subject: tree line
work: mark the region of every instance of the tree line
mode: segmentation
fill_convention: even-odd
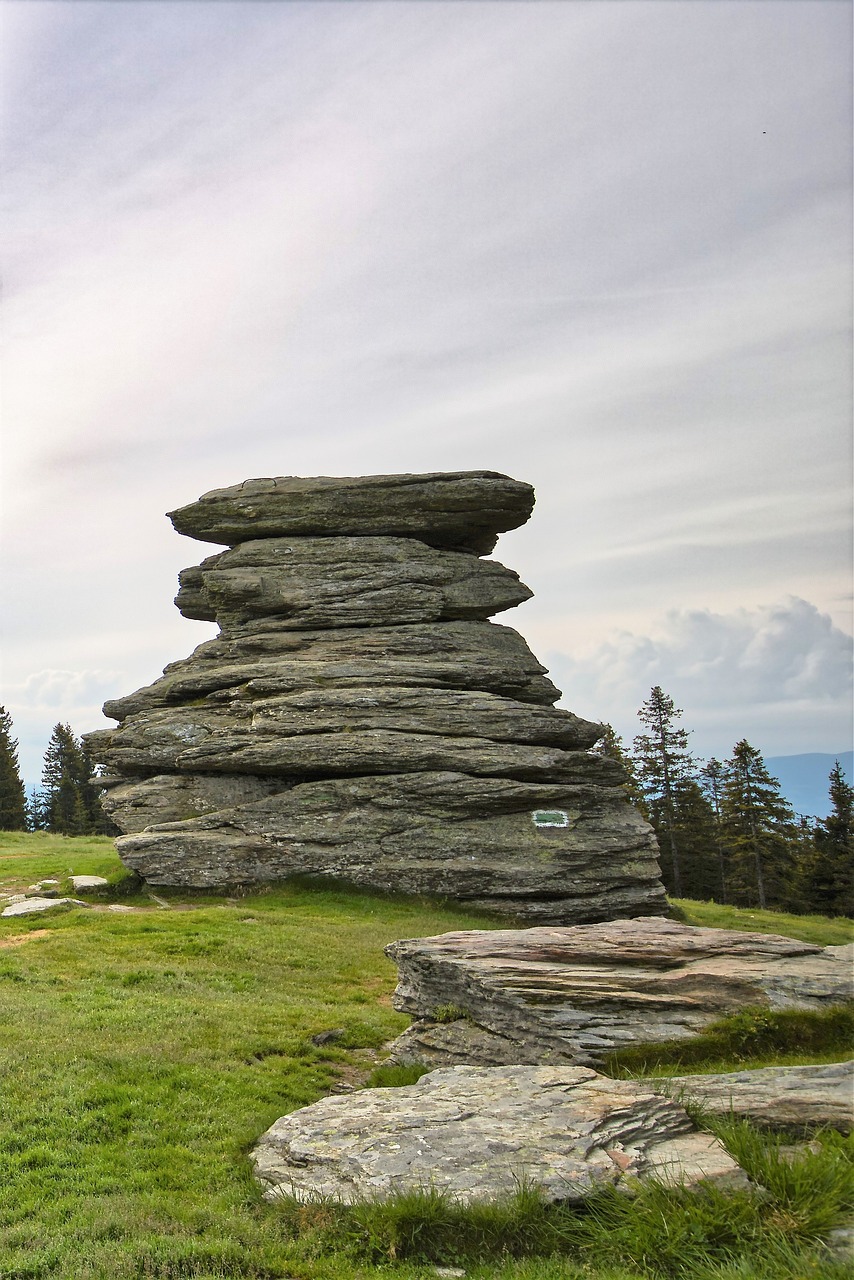
[[[5,708],[0,705],[0,830],[23,831],[42,830],[65,835],[118,834],[118,829],[104,812],[101,802],[101,784],[92,762],[85,749],[68,724],[55,724],[44,756],[41,787],[32,789],[28,796],[20,775],[17,751],[19,742],[14,738],[11,718]]]
[[[801,913],[854,916],[854,792],[837,761],[828,778],[831,814],[823,820],[796,814],[782,794],[778,780],[771,776],[759,751],[745,739],[736,743],[728,760],[699,761],[688,748],[689,731],[679,724],[683,711],[656,685],[637,713],[643,729],[628,748],[609,725],[600,747],[602,753],[619,761],[627,774],[627,794],[653,826],[661,849],[662,879],[669,894],[739,906],[777,909]]]

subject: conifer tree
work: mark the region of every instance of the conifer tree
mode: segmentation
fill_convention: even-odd
[[[648,806],[650,817],[660,841],[666,846],[670,864],[663,867],[665,885],[677,898],[683,896],[683,883],[677,815],[677,794],[680,786],[694,778],[695,764],[687,745],[688,732],[676,723],[683,713],[659,686],[654,686],[638,713],[638,717],[649,732],[635,736],[633,743],[635,764],[641,792]]]
[[[17,752],[18,742],[13,738],[11,717],[4,707],[0,705],[0,830],[15,831],[27,829],[26,796],[24,785],[20,776]]]
[[[805,910],[833,916],[839,915],[854,916],[854,789],[847,782],[838,759],[829,776],[829,793],[833,812],[825,819],[817,822],[813,834],[813,847],[804,862],[801,878],[802,899]]]
[[[595,749],[603,758],[615,761],[623,770],[625,777],[623,785],[629,800],[648,818],[649,814],[639,784],[633,758],[625,749],[622,737],[616,733],[612,726],[606,723],[603,727],[604,732]]]
[[[699,778],[701,786],[712,810],[713,820],[714,844],[718,869],[718,883],[715,895],[722,904],[727,903],[727,875],[725,849],[722,828],[722,799],[725,774],[725,765],[715,757],[711,757],[700,771]]]
[[[110,832],[111,825],[102,810],[98,785],[90,759],[68,724],[56,724],[54,728],[45,754],[42,776],[42,801],[45,825],[48,830],[62,834],[73,835]]]
[[[761,909],[792,905],[797,831],[794,812],[781,794],[778,780],[769,774],[760,752],[744,740],[740,740],[727,763],[722,798],[722,827],[732,869],[732,887],[745,905],[756,905]]]

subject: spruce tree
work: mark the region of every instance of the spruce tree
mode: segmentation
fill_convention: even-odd
[[[713,817],[713,839],[718,871],[716,891],[714,895],[723,905],[727,902],[727,872],[725,850],[722,827],[722,800],[725,775],[725,765],[715,757],[711,757],[700,771],[699,781],[711,809]]]
[[[683,712],[676,708],[672,699],[656,685],[638,712],[638,717],[649,732],[635,737],[633,743],[635,764],[641,791],[660,842],[669,854],[669,868],[666,861],[662,869],[666,888],[678,898],[683,896],[683,881],[677,813],[679,787],[694,778],[695,764],[687,745],[689,732],[676,724]]]
[[[612,726],[607,723],[603,725],[604,732],[595,749],[600,756],[618,763],[625,775],[623,785],[629,801],[641,811],[646,819],[650,816],[640,788],[633,758],[625,749],[622,737],[616,733]]]
[[[793,905],[793,884],[796,858],[797,832],[794,812],[781,794],[778,780],[769,774],[760,752],[744,740],[740,740],[726,765],[722,801],[722,829],[732,868],[731,881],[736,899],[744,905],[757,906],[761,909]]]
[[[829,776],[829,789],[832,811],[828,818],[817,822],[813,834],[813,846],[804,863],[801,880],[803,904],[806,910],[832,916],[854,916],[854,789],[847,782],[838,760]]]
[[[24,785],[20,776],[17,752],[18,742],[13,738],[11,717],[4,707],[0,705],[0,830],[14,831],[27,830],[26,795]]]
[[[73,835],[99,833],[110,834],[112,825],[104,814],[100,800],[100,791],[90,758],[68,725],[56,724],[54,728],[45,754],[42,776],[42,799],[45,825],[48,830],[62,834]]]

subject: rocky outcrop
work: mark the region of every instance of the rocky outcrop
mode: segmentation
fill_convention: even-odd
[[[854,945],[824,948],[778,936],[685,926],[662,917],[558,928],[462,932],[395,942],[386,949],[400,971],[393,1004],[417,1020],[394,1044],[391,1055],[399,1062],[419,1061],[429,1065],[567,1062],[596,1064],[612,1051],[631,1044],[686,1039],[703,1031],[714,1020],[745,1007],[821,1009],[851,999]]]
[[[848,1134],[854,1126],[854,1060],[845,1062],[800,1066],[778,1066],[720,1074],[702,1074],[651,1079],[647,1082],[657,1090],[686,1103],[699,1106],[706,1113],[741,1116],[764,1128],[800,1133],[804,1130],[828,1126]]]
[[[483,556],[500,532],[525,522],[534,500],[530,487],[491,472],[440,475],[260,480],[213,492],[172,514],[177,530],[231,547],[182,572],[176,603],[185,616],[219,621],[221,633],[148,687],[104,705],[119,727],[86,736],[89,754],[107,770],[105,807],[125,834],[117,843],[121,857],[151,883],[211,887],[321,874],[376,888],[447,896],[536,921],[573,922],[658,912],[665,907],[652,832],[626,801],[619,768],[593,751],[602,727],[553,706],[559,694],[518,633],[487,619],[531,596],[516,574]]]
[[[442,1189],[463,1202],[488,1200],[511,1194],[523,1183],[537,1187],[548,1201],[578,1201],[604,1186],[649,1179],[690,1185],[707,1180],[733,1185],[747,1184],[744,1175],[716,1138],[698,1131],[681,1106],[655,1092],[646,1083],[611,1080],[588,1069],[575,1067],[459,1067],[430,1072],[412,1086],[368,1090],[345,1096],[329,1097],[280,1119],[259,1139],[251,1158],[268,1200],[285,1196],[307,1201],[326,1196],[345,1203],[423,1188]]]
[[[199,500],[169,514],[176,531],[203,541],[233,546],[246,540],[266,537],[380,535],[415,538],[428,545],[488,554],[494,547],[499,533],[524,525],[534,506],[534,492],[531,486],[490,471],[334,478],[279,477],[250,480],[234,486],[208,492]]]

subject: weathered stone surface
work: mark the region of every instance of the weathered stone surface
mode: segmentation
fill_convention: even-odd
[[[101,876],[80,874],[82,875],[73,875],[69,877],[71,886],[74,890],[79,891],[88,889],[99,888],[107,886],[109,882],[107,878]]]
[[[579,1063],[596,1063],[611,1051],[629,1044],[688,1038],[703,1031],[713,1020],[747,1006],[820,1009],[851,999],[854,946],[822,948],[783,937],[686,926],[661,917],[559,928],[462,932],[396,942],[386,949],[401,971],[394,1006],[418,1019],[434,1020],[435,1009],[458,1007],[477,1027],[522,1046],[527,1060],[558,1054]],[[466,1022],[462,1022],[450,1051],[471,1062],[479,1041],[466,1048]],[[412,1034],[400,1044],[402,1057],[412,1059]],[[429,1062],[440,1060],[441,1038],[432,1041]],[[431,1037],[429,1025],[415,1034]],[[490,1041],[490,1054],[502,1046]]]
[[[460,552],[437,550],[412,539],[364,537],[267,539],[246,542],[180,572],[176,605],[187,618],[215,621],[230,628],[257,618],[277,618],[298,629],[387,625],[391,623],[427,623],[445,620],[482,620],[521,603],[533,595],[514,572],[497,563]]]
[[[529,518],[535,500],[532,487],[493,471],[410,474],[352,477],[282,477],[248,480],[237,485],[208,492],[197,501],[168,514],[178,532],[203,541],[233,545],[251,538],[290,536],[390,535],[417,538],[433,546],[466,549],[479,555],[488,554],[495,545],[497,534],[520,526]]]
[[[496,532],[524,522],[533,500],[531,488],[490,472],[445,475],[253,481],[211,494],[174,514],[177,529],[235,545],[182,574],[177,605],[190,617],[217,619],[223,631],[149,687],[105,705],[119,727],[86,735],[87,750],[108,771],[106,809],[126,834],[118,841],[121,857],[151,883],[217,887],[315,874],[376,888],[443,895],[533,921],[570,923],[665,910],[652,832],[626,802],[620,770],[593,749],[602,727],[552,707],[559,694],[520,636],[485,619],[531,595],[515,573],[476,554],[491,548]]]
[[[743,1117],[762,1127],[785,1131],[801,1131],[806,1128],[829,1126],[847,1133],[854,1129],[854,1060],[845,1062],[802,1066],[780,1066],[718,1074],[702,1074],[662,1078],[648,1081],[656,1089],[677,1099],[700,1104],[708,1112]]]
[[[192,820],[202,815],[229,809],[263,799],[289,788],[289,780],[247,775],[204,775],[190,774],[164,774],[147,777],[119,777],[104,791],[103,804],[106,812],[124,833],[139,832],[147,827],[169,822]]]
[[[605,1185],[649,1179],[690,1184],[708,1180],[744,1185],[744,1175],[716,1139],[697,1130],[681,1107],[640,1083],[611,1080],[583,1067],[528,1067],[481,1068],[459,1067],[431,1072],[415,1084],[401,1088],[367,1090],[343,1097],[329,1097],[280,1119],[260,1138],[251,1158],[268,1200],[290,1195],[305,1201],[324,1195],[345,1202],[434,1186],[466,1202],[492,1199],[513,1193],[521,1181],[537,1186],[549,1201],[578,1201]]]
[[[194,700],[219,692],[239,691],[244,698],[260,698],[317,689],[381,686],[436,689],[470,689],[551,706],[560,695],[520,635],[512,629],[490,622],[451,622],[297,632],[273,620],[246,625],[200,645],[190,658],[169,664],[162,677],[149,686],[124,697],[105,702],[104,714],[119,721],[139,711]]]
[[[617,786],[621,776],[613,762],[587,753],[602,729],[563,710],[532,705],[473,691],[358,687],[321,689],[266,699],[252,699],[235,690],[191,707],[158,708],[131,716],[120,728],[95,732],[86,741],[107,768],[139,773],[177,771],[247,773],[289,777],[431,770],[462,770],[477,774],[526,778],[591,780]]]
[[[452,896],[471,905],[510,913],[530,920],[589,920],[662,911],[667,906],[658,876],[657,852],[646,825],[625,800],[616,806],[610,787],[549,785],[449,773],[420,773],[319,781],[303,784],[261,802],[185,822],[166,824],[116,841],[123,860],[155,884],[182,884],[199,887],[278,880],[294,875],[322,875],[373,888]],[[555,807],[567,814],[567,827],[537,827],[531,813]]]
[[[12,902],[0,912],[1,917],[14,917],[42,913],[59,908],[74,906],[86,907],[90,904],[71,898],[51,898],[34,897],[15,902]]]

